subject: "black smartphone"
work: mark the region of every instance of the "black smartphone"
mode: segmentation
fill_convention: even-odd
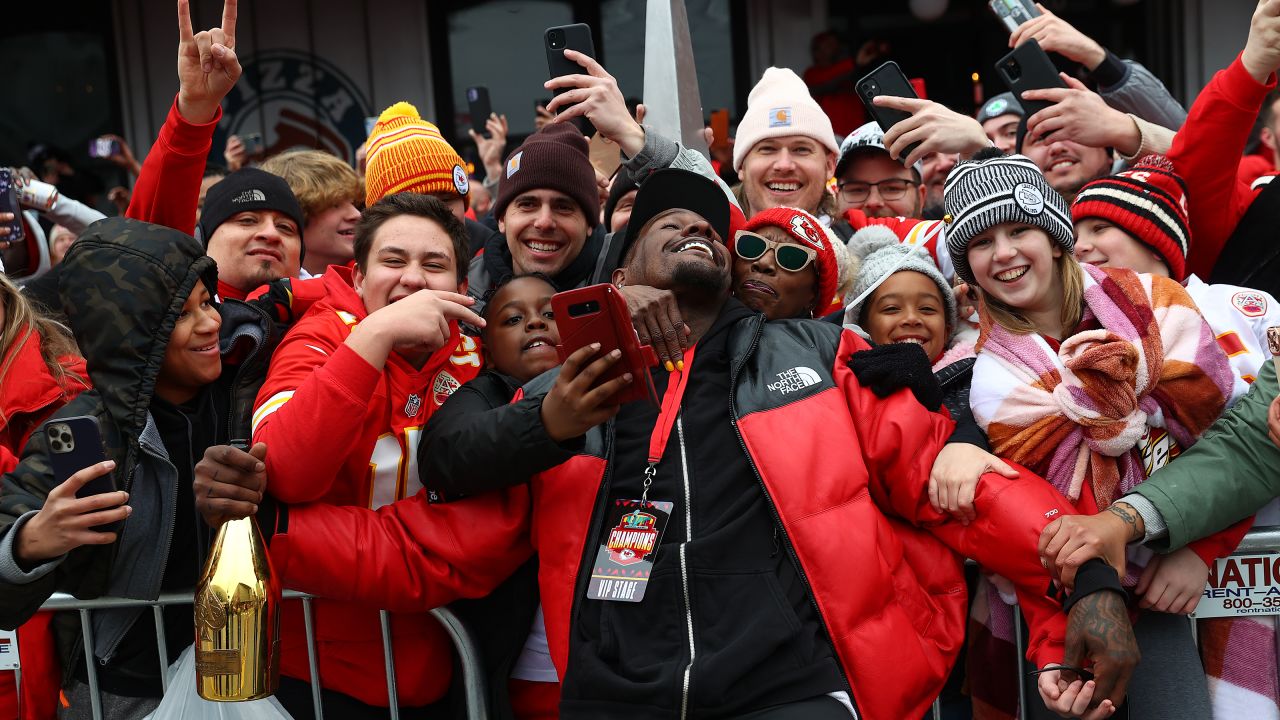
[[[466,88],[466,95],[468,103],[472,129],[484,138],[489,138],[490,134],[486,128],[486,122],[492,113],[488,88],[484,86],[475,86]]]
[[[995,67],[997,73],[1024,109],[1025,117],[1029,118],[1037,112],[1054,104],[1043,100],[1023,100],[1022,93],[1026,90],[1067,87],[1053,62],[1035,39],[1029,39],[1020,44],[999,60]]]
[[[567,75],[585,74],[585,69],[578,64],[564,57],[564,50],[569,49],[580,52],[594,59],[596,55],[590,26],[582,23],[552,27],[544,31],[544,43],[550,79]],[[595,128],[584,115],[571,120],[582,133],[589,137],[595,134]],[[557,96],[568,90],[562,88],[554,91]]]
[[[1002,21],[1011,34],[1016,31],[1020,25],[1042,14],[1031,0],[990,0],[989,5],[993,11]]]
[[[30,272],[30,262],[23,224],[18,191],[12,169],[0,166],[0,213],[8,213],[12,215],[12,220],[0,222],[0,227],[8,228],[8,234],[0,238],[0,262],[3,266],[5,274],[12,278],[23,277]]]
[[[82,469],[106,460],[97,418],[89,416],[52,419],[43,424],[43,429],[48,442],[50,463],[54,476],[55,483],[60,484]],[[116,490],[111,473],[92,480],[77,491],[77,497],[86,497]]]
[[[911,117],[909,112],[877,106],[873,102],[873,98],[882,95],[910,98],[919,98],[913,86],[896,62],[887,61],[857,81],[855,90],[870,115],[886,133],[896,124]],[[905,158],[918,147],[920,142],[910,144],[900,156]]]

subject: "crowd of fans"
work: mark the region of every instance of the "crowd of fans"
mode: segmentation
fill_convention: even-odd
[[[841,61],[825,35],[815,39],[816,71],[765,70],[729,142],[711,137],[711,159],[648,127],[595,59],[565,50],[583,72],[550,80],[538,131],[509,149],[505,117],[489,117],[476,178],[436,126],[403,101],[381,112],[353,166],[321,150],[297,149],[258,159],[232,138],[222,167],[208,162],[223,99],[239,79],[235,0],[227,0],[221,26],[196,33],[179,0],[178,95],[142,164],[119,137],[118,164],[137,177],[118,217],[107,218],[61,184],[57,163],[18,171],[22,216],[0,214],[0,244],[14,277],[0,276],[0,627],[17,628],[23,673],[0,675],[0,718],[91,718],[90,692],[77,616],[39,611],[52,593],[148,599],[193,587],[214,527],[255,514],[286,586],[314,594],[320,692],[329,717],[383,718],[389,705],[377,609],[389,609],[401,716],[457,717],[461,701],[450,639],[427,611],[450,604],[476,633],[495,717],[920,718],[941,694],[948,718],[1018,717],[1018,646],[1036,671],[1025,682],[1032,717],[1280,718],[1275,625],[1265,616],[1192,622],[1211,568],[1255,523],[1274,524],[1280,482],[1280,400],[1273,354],[1280,353],[1276,224],[1280,219],[1275,85],[1280,62],[1280,0],[1259,1],[1243,51],[1184,109],[1140,63],[1121,59],[1047,10],[1012,33],[1010,46],[1032,39],[1077,66],[1060,88],[991,97],[973,118],[924,98],[875,98],[911,117],[885,130],[848,104],[849,79],[878,49]],[[105,718],[144,718],[163,698],[155,625],[139,607],[93,613],[97,687]],[[591,343],[562,358],[553,295],[602,282],[614,286],[658,363],[644,373],[610,373],[623,354]],[[294,718],[313,717],[306,625],[298,603],[283,607],[279,701]],[[95,417],[108,459],[55,484],[45,420]],[[164,606],[162,633],[171,663],[194,637],[190,607]],[[615,175],[597,171],[574,117],[585,117],[621,154]],[[618,402],[622,391],[650,384],[656,401]],[[77,492],[106,475],[115,491]],[[1257,153],[1244,154],[1256,121],[1261,127]],[[1021,101],[1049,103],[1028,117]]]

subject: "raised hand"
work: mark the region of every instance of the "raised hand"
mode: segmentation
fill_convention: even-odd
[[[198,125],[213,120],[219,106],[241,75],[242,70],[234,49],[238,0],[224,0],[222,26],[193,34],[189,0],[178,0],[179,43],[177,65],[180,84],[178,96],[178,111],[187,121]]]
[[[967,157],[991,144],[980,124],[973,118],[957,113],[938,103],[928,100],[881,95],[874,98],[873,102],[878,106],[900,110],[911,113],[911,117],[895,124],[885,133],[884,143],[890,154],[908,167],[933,152],[960,154]],[[920,142],[920,146],[904,158],[905,149],[915,142]]]
[[[1022,24],[1010,36],[1009,47],[1015,47],[1030,39],[1036,39],[1039,45],[1047,52],[1055,52],[1083,65],[1090,70],[1096,69],[1106,58],[1106,51],[1100,44],[1082,33],[1073,26],[1047,9],[1043,5],[1037,4],[1042,14]]]
[[[544,428],[551,439],[560,442],[581,436],[594,427],[612,418],[620,410],[615,396],[633,380],[631,372],[597,385],[602,375],[621,358],[621,351],[616,349],[598,358],[591,359],[602,348],[598,342],[574,351],[564,362],[555,384],[542,401],[540,413]]]
[[[1257,82],[1265,84],[1272,73],[1280,69],[1280,0],[1260,0],[1252,17],[1248,38],[1240,59],[1243,66]]]
[[[1028,90],[1021,95],[1023,100],[1044,100],[1054,104],[1033,114],[1027,121],[1027,138],[1049,138],[1052,134],[1052,140],[1069,140],[1090,147],[1115,147],[1127,156],[1137,151],[1141,141],[1141,135],[1133,118],[1107,105],[1100,95],[1090,90],[1078,80],[1060,72],[1060,76],[1069,87]]]
[[[586,116],[604,137],[616,143],[628,157],[633,157],[643,150],[645,134],[643,129],[632,116],[619,89],[615,78],[591,57],[577,51],[565,49],[564,56],[584,68],[586,73],[556,77],[543,84],[548,89],[570,89],[554,97],[546,109],[557,113],[555,122],[564,122],[579,116]]]
[[[503,165],[503,160],[509,128],[506,116],[491,113],[484,124],[491,137],[487,138],[473,130],[469,130],[470,136],[475,143],[482,165],[485,169],[487,180],[496,181],[502,177]]]

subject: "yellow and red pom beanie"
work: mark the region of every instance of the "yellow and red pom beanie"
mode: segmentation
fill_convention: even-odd
[[[460,197],[469,205],[469,180],[464,162],[456,151],[443,137],[435,125],[422,119],[417,109],[407,102],[397,102],[382,112],[369,135],[366,148],[366,206],[370,206],[386,196],[401,192]]]

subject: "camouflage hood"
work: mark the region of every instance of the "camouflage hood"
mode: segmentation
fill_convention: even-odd
[[[122,432],[136,439],[143,431],[157,378],[171,333],[186,300],[198,282],[204,282],[211,294],[216,292],[216,264],[193,237],[172,229],[125,218],[107,218],[89,226],[67,253],[59,284],[59,294],[71,328],[85,358],[90,378],[108,413]]]

